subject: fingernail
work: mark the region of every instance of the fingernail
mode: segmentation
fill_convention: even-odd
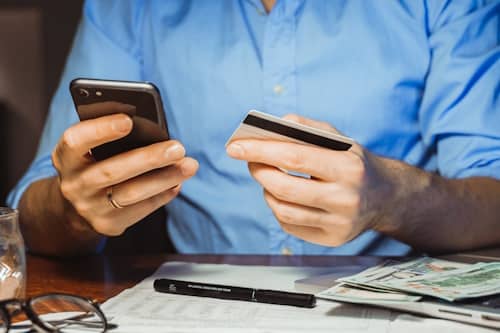
[[[189,177],[193,175],[195,175],[194,174],[198,168],[198,163],[194,160],[186,159],[188,160],[185,160],[181,163],[180,168],[181,172],[184,177]]]
[[[170,189],[168,190],[173,193],[177,193],[180,192],[181,186],[181,184],[179,184],[175,186]]]
[[[184,148],[180,145],[178,144],[176,144],[166,149],[165,154],[166,158],[169,159],[176,160],[181,158],[184,156],[185,152]]]
[[[112,126],[113,130],[120,132],[127,132],[129,131],[131,126],[132,126],[132,122],[131,118],[127,117],[121,117],[118,119],[114,120]]]
[[[232,143],[226,148],[227,153],[232,157],[237,158],[242,158],[244,155],[244,151],[243,147],[240,144]]]

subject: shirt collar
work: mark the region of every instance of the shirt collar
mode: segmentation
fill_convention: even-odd
[[[256,9],[265,13],[266,13],[266,11],[264,5],[263,5],[261,0],[245,0],[253,6],[257,8]]]
[[[303,4],[305,0],[276,0],[276,2],[275,7],[279,6],[284,5],[286,9],[286,12],[290,12],[296,13]],[[267,14],[266,10],[261,0],[245,0],[249,3],[255,7],[260,12]]]

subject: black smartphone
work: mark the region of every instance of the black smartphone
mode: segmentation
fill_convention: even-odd
[[[129,115],[133,122],[133,129],[127,136],[91,149],[92,156],[97,160],[102,160],[123,152],[169,139],[167,124],[159,91],[154,84],[147,82],[117,81],[82,78],[77,78],[70,83],[70,91],[76,110],[81,121],[118,113],[123,113]]]

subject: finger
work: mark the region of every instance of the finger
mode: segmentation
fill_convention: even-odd
[[[113,156],[107,159],[91,165],[83,171],[80,177],[80,182],[78,188],[96,190],[106,188],[133,178],[150,171],[172,165],[184,158],[185,154],[185,149],[178,141],[172,140],[152,144],[148,146],[135,149]]]
[[[328,217],[328,213],[321,209],[300,205],[280,200],[266,190],[264,192],[264,198],[271,209],[277,220],[281,223],[291,224],[295,225],[319,228],[322,229],[326,226],[326,221]]]
[[[324,245],[329,245],[326,243],[322,243],[318,240],[320,239],[324,241],[327,236],[326,232],[322,229],[313,227],[305,226],[301,226],[292,224],[280,223],[281,228],[287,233],[301,239],[314,243]]]
[[[113,189],[113,197],[116,202],[123,206],[129,206],[154,196],[178,185],[187,179],[193,176],[198,168],[198,164],[195,159],[185,158],[176,164],[156,170],[150,172],[114,186]]]
[[[83,121],[78,123],[67,129],[58,143],[54,151],[53,158],[54,164],[59,171],[62,168],[74,168],[78,167],[83,163],[88,163],[87,155],[89,150],[104,143],[116,140],[125,136],[132,130],[132,120],[124,114],[115,114],[113,115]]]
[[[330,183],[319,180],[300,177],[287,174],[273,167],[261,164],[249,163],[249,168],[252,175],[261,186],[275,197],[282,201],[323,210],[349,216],[359,207],[359,197],[354,189],[340,185],[336,183]]]
[[[268,192],[280,200],[301,205],[325,210],[331,208],[326,200],[328,196],[325,192],[328,190],[325,184],[320,181],[308,179],[291,175],[272,167],[263,164],[255,163],[249,163],[249,169],[251,174],[260,185]]]
[[[230,156],[238,159],[270,165],[287,170],[308,174],[314,177],[326,180],[336,180],[348,177],[352,167],[362,167],[362,165],[358,165],[361,161],[359,156],[348,151],[337,151],[306,145],[288,142],[272,141],[252,140],[239,140],[228,145],[227,150]]]
[[[298,238],[302,239],[306,241],[320,245],[330,247],[335,247],[340,246],[353,239],[355,235],[345,234],[342,232],[337,233],[333,232],[329,232],[319,228],[297,225],[284,223],[280,223],[280,225],[285,232]]]
[[[156,210],[164,206],[176,197],[180,191],[181,185],[175,187],[158,194],[148,199],[132,205],[119,209],[113,207],[108,203],[110,207],[106,215],[102,215],[100,219],[96,220],[93,224],[94,229],[99,233],[110,236],[114,236],[122,234],[125,230],[127,228],[136,223]]]
[[[296,114],[289,114],[283,117],[283,118],[300,124],[327,131],[329,131],[336,134],[342,134],[334,127],[328,123],[326,122],[313,120],[308,118],[306,118]]]

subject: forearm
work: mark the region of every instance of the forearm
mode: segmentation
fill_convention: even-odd
[[[53,177],[35,182],[24,193],[19,204],[20,222],[22,232],[27,248],[34,253],[55,256],[67,256],[87,254],[93,252],[97,247],[102,238],[82,217],[78,215],[69,202],[65,200],[61,193],[57,182],[57,178]]]
[[[423,171],[399,162],[392,162],[392,170],[396,170],[397,177],[400,188],[399,193],[395,193],[388,219],[384,219],[376,228],[380,231],[409,244],[419,250],[436,253],[461,251],[500,245],[500,181],[491,178],[481,177],[462,179],[449,179]]]

